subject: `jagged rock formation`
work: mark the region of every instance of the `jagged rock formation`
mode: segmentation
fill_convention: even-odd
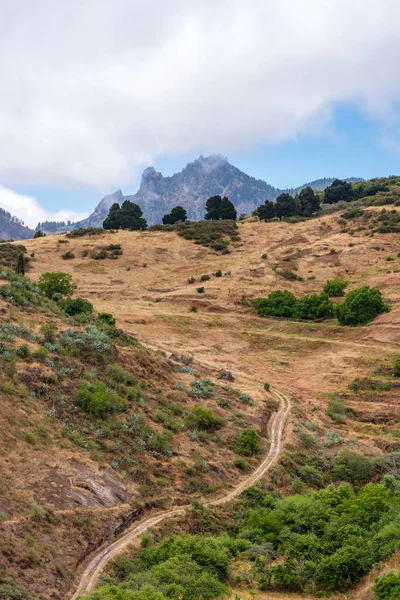
[[[281,190],[270,185],[264,181],[250,176],[229,163],[225,157],[218,155],[206,157],[202,156],[185,167],[182,171],[166,178],[152,167],[145,169],[142,175],[141,184],[137,193],[132,196],[123,196],[121,189],[103,198],[91,216],[75,225],[75,227],[101,226],[108,213],[109,209],[114,202],[122,203],[126,198],[136,203],[142,208],[144,216],[149,224],[161,223],[162,217],[174,207],[180,205],[186,209],[189,220],[198,220],[204,217],[206,200],[211,196],[218,194],[225,196],[235,205],[238,215],[242,213],[248,214],[267,199],[274,200],[283,191],[295,192],[301,190],[306,185],[310,185],[316,189],[323,189],[332,183],[333,179],[324,179],[290,190]]]

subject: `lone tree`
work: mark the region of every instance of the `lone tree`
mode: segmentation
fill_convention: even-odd
[[[111,207],[109,211],[108,217],[104,220],[103,224],[103,228],[106,229],[119,229],[120,227],[119,212],[120,214],[120,206],[118,203],[114,203]]]
[[[314,190],[309,186],[308,186],[301,191],[298,198],[299,202],[301,215],[307,217],[311,216],[320,210],[320,201],[319,197],[315,194]]]
[[[278,197],[276,201],[276,216],[282,219],[282,217],[288,217],[296,215],[296,203],[294,198],[290,194],[286,193],[281,193]]]
[[[180,221],[184,222],[187,218],[187,213],[185,209],[181,206],[177,206],[173,208],[169,214],[165,214],[163,218],[162,219],[163,224],[166,225],[172,225]]]
[[[336,306],[336,315],[341,325],[354,326],[364,325],[372,321],[380,314],[390,311],[391,307],[383,301],[382,295],[379,289],[364,286],[353,290],[346,294],[344,302]]]
[[[17,265],[16,270],[17,274],[25,275],[25,262],[23,254],[19,254],[18,257]]]
[[[255,212],[256,216],[258,216],[260,220],[268,221],[269,220],[273,219],[276,215],[276,208],[274,202],[270,201],[271,200],[266,200],[264,204],[258,207]]]
[[[220,198],[222,197],[219,194],[208,199],[206,203],[206,209],[205,220],[236,220],[237,216],[236,210],[233,204],[229,201],[227,197]]]
[[[103,221],[103,229],[118,229],[141,230],[147,229],[147,223],[143,216],[142,210],[138,204],[125,200],[121,207],[115,202],[110,209],[108,217]]]
[[[72,275],[64,272],[47,272],[42,274],[39,280],[38,285],[40,291],[49,298],[51,298],[55,295],[62,296],[71,296],[77,288],[76,284],[72,282]]]
[[[343,180],[335,179],[330,186],[325,189],[324,202],[326,204],[334,204],[340,201],[344,201],[349,202],[354,198],[354,193],[352,185],[348,182]]]

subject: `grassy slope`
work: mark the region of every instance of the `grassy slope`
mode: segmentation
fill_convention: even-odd
[[[27,241],[28,253],[36,252],[31,264],[30,276],[35,279],[43,272],[50,270],[70,271],[78,284],[79,294],[91,300],[97,309],[111,312],[118,318],[118,325],[155,349],[192,355],[203,366],[204,372],[215,374],[220,367],[229,368],[236,378],[234,386],[250,394],[259,403],[257,408],[248,410],[248,422],[262,430],[263,426],[259,419],[263,381],[269,381],[300,400],[293,420],[310,423],[320,431],[319,442],[324,447],[327,431],[341,435],[341,446],[355,447],[348,438],[357,439],[358,451],[371,455],[378,454],[393,443],[391,423],[400,411],[397,389],[367,397],[350,393],[349,406],[357,406],[356,419],[348,419],[344,425],[337,425],[321,411],[311,411],[315,403],[324,408],[334,392],[348,391],[348,385],[357,377],[370,376],[383,360],[389,361],[399,350],[397,333],[400,315],[398,300],[400,260],[397,256],[400,246],[397,234],[375,234],[371,238],[366,228],[351,234],[341,232],[337,214],[298,224],[246,222],[238,227],[242,242],[233,245],[231,254],[221,256],[171,233],[159,232],[105,234],[99,237],[71,239],[68,244],[58,244],[59,236]],[[333,323],[308,324],[257,318],[244,300],[263,295],[274,289],[288,289],[299,295],[319,291],[327,278],[347,278],[351,282],[349,289],[365,284],[379,287],[388,301],[392,302],[392,310],[365,327],[354,329],[341,328]],[[81,253],[111,242],[122,244],[123,254],[118,260],[95,261]],[[273,269],[277,264],[280,269],[294,269],[305,281],[290,282],[277,275]],[[214,273],[219,269],[229,274],[200,283],[188,284],[186,279]],[[161,376],[163,389],[166,376],[171,392],[178,381],[188,383],[187,375]],[[287,435],[294,452],[300,443],[295,426]],[[277,468],[275,483],[286,485],[284,469]],[[65,261],[60,257],[67,250],[71,250],[77,258]],[[155,388],[158,369],[154,368],[150,376]],[[207,292],[201,296],[194,288],[203,284]],[[214,459],[219,464],[223,459],[225,448]],[[214,454],[215,447],[199,449]],[[195,304],[199,312],[187,312]],[[70,456],[65,456],[65,465],[70,464]],[[25,448],[25,460],[32,460]],[[179,478],[171,485],[176,491]],[[335,454],[337,447],[325,450]],[[386,261],[387,256],[395,257],[394,261]],[[57,457],[61,455],[56,442]]]

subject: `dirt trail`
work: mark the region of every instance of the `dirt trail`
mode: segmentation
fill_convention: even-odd
[[[113,558],[127,546],[152,527],[164,520],[184,514],[188,506],[170,510],[146,519],[141,522],[118,539],[97,553],[85,568],[75,592],[70,599],[75,600],[80,596],[94,590],[100,574],[109,560]],[[290,403],[283,393],[275,389],[271,391],[278,397],[281,405],[272,422],[270,429],[270,447],[263,461],[253,473],[239,484],[234,490],[222,498],[206,503],[205,506],[214,506],[226,503],[239,495],[246,489],[250,487],[266,473],[278,457],[282,447],[284,425],[290,409]]]

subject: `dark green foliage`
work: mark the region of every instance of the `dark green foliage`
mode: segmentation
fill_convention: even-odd
[[[125,200],[121,207],[116,202],[110,209],[109,214],[103,223],[103,229],[118,229],[141,230],[147,229],[147,225],[146,221],[143,217],[142,209],[138,205],[127,200]]]
[[[325,189],[324,200],[324,204],[334,204],[341,201],[349,202],[354,198],[354,194],[353,189],[351,183],[337,179],[335,179],[331,185]]]
[[[16,268],[16,273],[21,275],[25,275],[25,262],[23,254],[19,254]]]
[[[0,574],[0,596],[1,600],[36,600],[25,589],[17,585],[11,578],[5,577]]]
[[[107,217],[103,223],[103,228],[106,229],[116,229],[116,230],[120,228],[120,214],[121,208],[118,203],[114,203],[110,208],[109,213]]]
[[[25,274],[18,271],[18,267],[20,260],[20,255],[24,255],[27,251],[25,246],[17,244],[12,244],[8,242],[2,242],[0,245],[0,265],[14,270],[20,274]],[[24,258],[24,262],[27,262],[28,258]]]
[[[319,211],[321,202],[319,198],[311,187],[308,186],[301,191],[298,198],[299,204],[300,213],[302,216],[309,217],[313,215]]]
[[[250,456],[258,452],[260,448],[260,439],[258,435],[255,431],[251,429],[247,429],[242,432],[238,437],[236,441],[235,448],[235,452],[240,455],[246,456]]]
[[[165,537],[157,546],[150,546],[147,542],[132,560],[122,556],[115,560],[113,568],[113,581],[120,585],[106,584],[84,598],[88,600],[176,600],[215,600],[227,594],[229,590],[226,586],[229,572],[229,560],[241,550],[250,547],[248,542],[239,543],[222,536],[218,538],[187,535]]]
[[[185,209],[181,206],[177,206],[172,209],[170,213],[165,215],[162,219],[163,224],[166,225],[173,225],[178,222],[182,221],[182,222],[186,221],[187,217],[187,213]]]
[[[73,298],[68,298],[64,300],[60,301],[60,305],[64,312],[71,316],[84,313],[93,313],[93,304],[87,300],[79,297],[72,299]]]
[[[400,357],[396,357],[393,364],[393,376],[396,377],[400,377]]]
[[[293,271],[276,269],[276,274],[290,281],[301,281],[305,280],[303,278]]]
[[[344,302],[336,307],[336,315],[341,325],[355,326],[364,325],[375,319],[380,314],[390,311],[390,306],[384,303],[381,292],[376,288],[371,288],[368,286],[363,286],[346,294]]]
[[[104,312],[100,312],[97,316],[97,319],[102,322],[112,327],[116,325],[116,320],[111,313]]]
[[[207,220],[236,220],[237,216],[236,210],[233,204],[229,201],[227,197],[223,197],[216,195],[208,199],[206,203],[206,213],[204,218]]]
[[[46,235],[43,231],[39,230],[37,231],[36,231],[33,237],[35,239],[43,237],[46,237]]]
[[[89,227],[87,228],[79,228],[72,231],[66,234],[66,237],[70,238],[74,238],[87,236],[102,235],[104,234],[104,229],[102,228]]]
[[[293,318],[298,319],[311,320],[315,320],[332,317],[334,312],[334,306],[326,293],[323,292],[318,294],[307,295],[297,300],[296,304],[293,311]]]
[[[389,573],[385,575],[376,579],[375,584],[372,590],[374,594],[374,600],[398,600],[400,597],[400,573]]]
[[[259,217],[260,220],[268,221],[272,219],[276,216],[276,210],[275,203],[269,200],[266,200],[264,204],[258,207],[255,212],[255,215]]]
[[[348,285],[348,281],[340,279],[334,280],[328,280],[325,284],[323,290],[329,297],[340,297],[344,296],[344,290]]]
[[[372,462],[366,457],[353,451],[347,449],[343,449],[339,453],[336,459],[333,471],[334,476],[342,480],[354,483],[358,482],[359,483],[365,482],[371,479],[374,469]]]
[[[261,316],[274,316],[291,318],[297,301],[296,297],[290,292],[285,290],[285,291],[276,290],[270,293],[267,298],[259,298],[253,301],[253,305]]]
[[[388,183],[379,181],[374,179],[369,181],[357,183],[356,185],[353,185],[354,198],[359,199],[370,196],[374,196],[380,192],[389,192],[390,189]]]
[[[193,407],[186,417],[185,421],[186,425],[189,429],[212,430],[220,429],[225,423],[224,419],[215,414],[211,409],[208,409],[200,405],[195,405],[197,406]]]
[[[203,287],[197,287],[196,289],[197,293],[201,293],[199,294],[205,293],[205,288]]]
[[[290,194],[286,193],[282,193],[277,197],[275,206],[276,216],[282,219],[282,217],[290,217],[295,215],[297,209],[295,200]]]
[[[126,400],[120,397],[106,386],[103,382],[98,381],[93,383],[81,382],[74,398],[75,404],[90,415],[96,418],[103,417],[108,413],[115,413],[127,409],[127,404]]]
[[[180,222],[173,226],[165,226],[172,227],[183,237],[188,240],[194,240],[196,244],[200,244],[210,248],[215,251],[220,251],[224,252],[228,251],[229,241],[227,237],[234,241],[239,241],[237,229],[237,225],[235,221],[225,221],[206,220],[194,222],[187,221],[184,223]]]
[[[62,296],[68,296],[72,295],[77,287],[72,281],[72,275],[62,272],[45,272],[39,279],[38,286],[40,291],[49,298],[51,298],[55,295]]]
[[[75,256],[72,251],[68,251],[62,255],[62,258],[65,260],[70,260],[75,258]]]
[[[326,293],[307,295],[298,299],[289,291],[278,291],[271,292],[267,298],[259,298],[254,301],[253,305],[261,316],[274,316],[299,319],[311,320],[315,320],[329,317],[333,315],[333,306]]]

